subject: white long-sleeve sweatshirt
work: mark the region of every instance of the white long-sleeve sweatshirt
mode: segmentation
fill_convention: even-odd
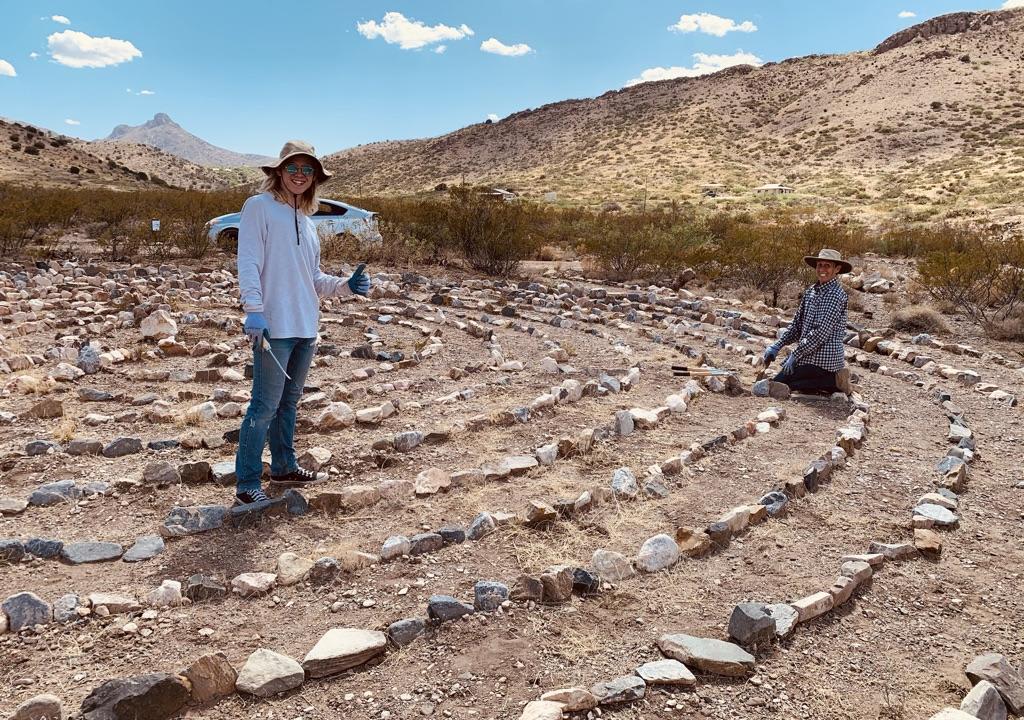
[[[277,200],[268,191],[248,199],[243,205],[238,236],[238,278],[243,309],[247,312],[263,312],[266,318],[271,338],[315,338],[319,333],[319,297],[346,296],[352,294],[345,278],[326,274],[320,270],[320,244],[315,225],[310,217]]]

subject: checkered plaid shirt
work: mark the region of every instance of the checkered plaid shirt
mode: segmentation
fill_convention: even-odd
[[[847,321],[848,296],[835,278],[824,284],[815,284],[805,291],[793,321],[778,340],[771,347],[777,352],[784,346],[795,342],[796,365],[810,364],[831,372],[836,372],[844,367],[844,343]]]

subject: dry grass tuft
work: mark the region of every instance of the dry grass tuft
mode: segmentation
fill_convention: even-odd
[[[894,329],[912,333],[918,333],[925,332],[935,334],[948,334],[951,330],[942,315],[936,309],[923,305],[911,305],[895,312],[890,322],[890,326]]]
[[[74,439],[77,428],[77,421],[73,418],[65,416],[60,422],[53,433],[53,438],[60,443],[67,443]]]

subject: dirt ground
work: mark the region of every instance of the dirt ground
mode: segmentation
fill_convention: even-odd
[[[725,639],[730,612],[740,601],[786,602],[829,588],[844,554],[865,552],[872,541],[908,541],[915,499],[932,488],[936,464],[947,451],[946,418],[933,397],[936,386],[951,391],[976,436],[978,449],[956,529],[945,532],[941,559],[889,563],[844,607],[799,627],[793,637],[759,654],[755,672],[740,680],[701,675],[694,690],[650,688],[642,701],[600,711],[609,718],[919,718],[958,701],[969,687],[962,668],[977,654],[995,651],[1024,662],[1024,505],[1021,409],[996,402],[968,386],[923,373],[921,386],[856,367],[856,390],[871,407],[870,434],[862,449],[817,492],[795,501],[790,515],[752,527],[718,552],[557,605],[521,605],[440,625],[379,663],[267,700],[238,695],[184,712],[189,718],[517,718],[524,704],[548,690],[609,680],[660,656],[654,641],[668,631]],[[178,672],[207,651],[222,650],[237,669],[257,646],[301,659],[329,627],[381,629],[402,618],[425,617],[430,594],[449,594],[471,603],[476,580],[513,581],[559,563],[585,567],[600,547],[633,556],[647,537],[686,525],[701,528],[795,476],[830,446],[850,407],[841,401],[771,399],[706,392],[653,428],[601,442],[593,452],[515,477],[420,498],[411,496],[346,513],[265,519],[253,529],[221,530],[167,541],[166,552],[147,562],[76,565],[41,559],[0,568],[0,599],[28,589],[51,602],[66,593],[111,592],[143,596],[163,581],[203,573],[227,580],[246,571],[274,571],[277,556],[287,551],[315,559],[343,548],[378,553],[385,538],[468,522],[481,511],[520,513],[530,500],[555,501],[610,482],[614,469],[629,466],[641,480],[645,468],[748,421],[769,406],[784,406],[788,417],[768,432],[712,452],[667,481],[668,498],[602,503],[587,514],[537,530],[512,521],[481,540],[342,574],[327,587],[298,583],[254,600],[235,597],[160,610],[152,620],[135,613],[0,635],[0,716],[38,693],[53,692],[73,711],[102,680],[147,672]],[[544,322],[562,308],[520,305],[520,322],[535,334],[492,325],[506,360],[522,360],[522,372],[494,369],[484,341],[450,324],[442,326],[442,349],[416,365],[355,380],[352,372],[378,363],[349,357],[319,356],[306,382],[329,395],[345,392],[354,410],[396,399],[400,410],[377,426],[357,425],[329,433],[306,429],[295,438],[299,453],[315,445],[332,451],[330,480],[318,490],[414,478],[429,466],[450,472],[478,467],[611,422],[617,410],[658,407],[685,383],[668,366],[685,358],[640,330],[665,331],[648,315],[627,323],[610,311],[604,323],[557,327]],[[64,418],[19,418],[0,434],[0,497],[26,497],[42,482],[139,480],[147,463],[229,462],[236,448],[151,450],[118,458],[58,453],[27,458],[25,444],[38,439],[174,439],[193,431],[211,439],[240,426],[239,418],[153,424],[131,400],[155,392],[177,416],[219,390],[248,393],[248,382],[145,381],[143,370],[205,370],[209,357],[142,358],[58,386],[46,396],[63,400]],[[129,490],[0,518],[0,538],[115,541],[128,547],[138,536],[152,534],[175,505],[230,504],[232,489],[209,483]],[[183,313],[237,318],[230,283],[210,291],[209,263],[147,286],[168,301],[179,324],[179,343],[230,343],[239,373],[244,363],[238,328],[180,323]],[[433,314],[428,292],[418,287],[395,296],[326,305],[325,320],[356,316],[354,324],[325,323],[322,340],[348,352],[373,328],[386,349],[411,354],[420,332],[381,315],[408,305]],[[632,390],[565,403],[510,428],[459,429],[473,417],[522,406],[568,377],[585,381],[601,371],[622,371],[637,365],[641,376]],[[64,297],[49,291],[32,332],[24,335],[10,315],[0,317],[4,350],[41,356],[78,325],[77,286]],[[975,370],[986,381],[1018,396],[1024,383],[1018,347],[991,344],[958,326],[957,340],[1006,357],[1011,364],[928,349],[938,361]],[[474,290],[466,278],[449,277],[464,307],[443,307],[448,318],[466,322],[492,316],[514,288]],[[382,469],[368,453],[374,442],[398,432],[455,426],[449,438],[390,456]],[[719,337],[757,349],[757,340],[738,341],[719,326],[704,325],[705,340],[681,339],[708,354],[708,365],[738,368],[748,388],[754,371],[714,342]],[[58,363],[42,358],[35,367],[5,377],[0,409],[18,416],[42,398],[10,387],[18,375],[44,375]],[[575,375],[545,375],[538,366],[551,347],[542,334],[568,351]],[[134,326],[98,338],[110,348],[152,350]],[[850,313],[857,325],[884,328],[890,303],[865,295],[871,319]],[[30,309],[9,280],[19,269],[10,267],[0,286],[13,310]],[[79,401],[81,386],[109,391],[119,399],[98,404]],[[710,306],[741,311],[755,326],[767,312],[718,299]],[[90,411],[112,415],[138,413],[93,428],[83,422]],[[428,402],[472,386],[467,400]],[[485,366],[454,381],[449,371],[478,363]],[[379,390],[375,385],[409,379],[410,389]],[[125,634],[120,629],[130,620],[152,633]],[[639,310],[664,314],[667,308],[643,304]]]

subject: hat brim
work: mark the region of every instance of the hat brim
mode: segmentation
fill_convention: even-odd
[[[804,260],[806,264],[813,268],[816,267],[816,263],[820,260],[822,260],[834,263],[840,266],[840,274],[846,274],[851,273],[853,268],[852,264],[846,261],[814,256],[805,256]]]
[[[334,175],[325,169],[319,159],[308,153],[300,151],[296,151],[278,159],[275,163],[260,166],[262,171],[268,176],[272,176],[279,168],[289,160],[295,157],[300,156],[310,157],[314,163],[317,169],[317,181],[322,183]]]

